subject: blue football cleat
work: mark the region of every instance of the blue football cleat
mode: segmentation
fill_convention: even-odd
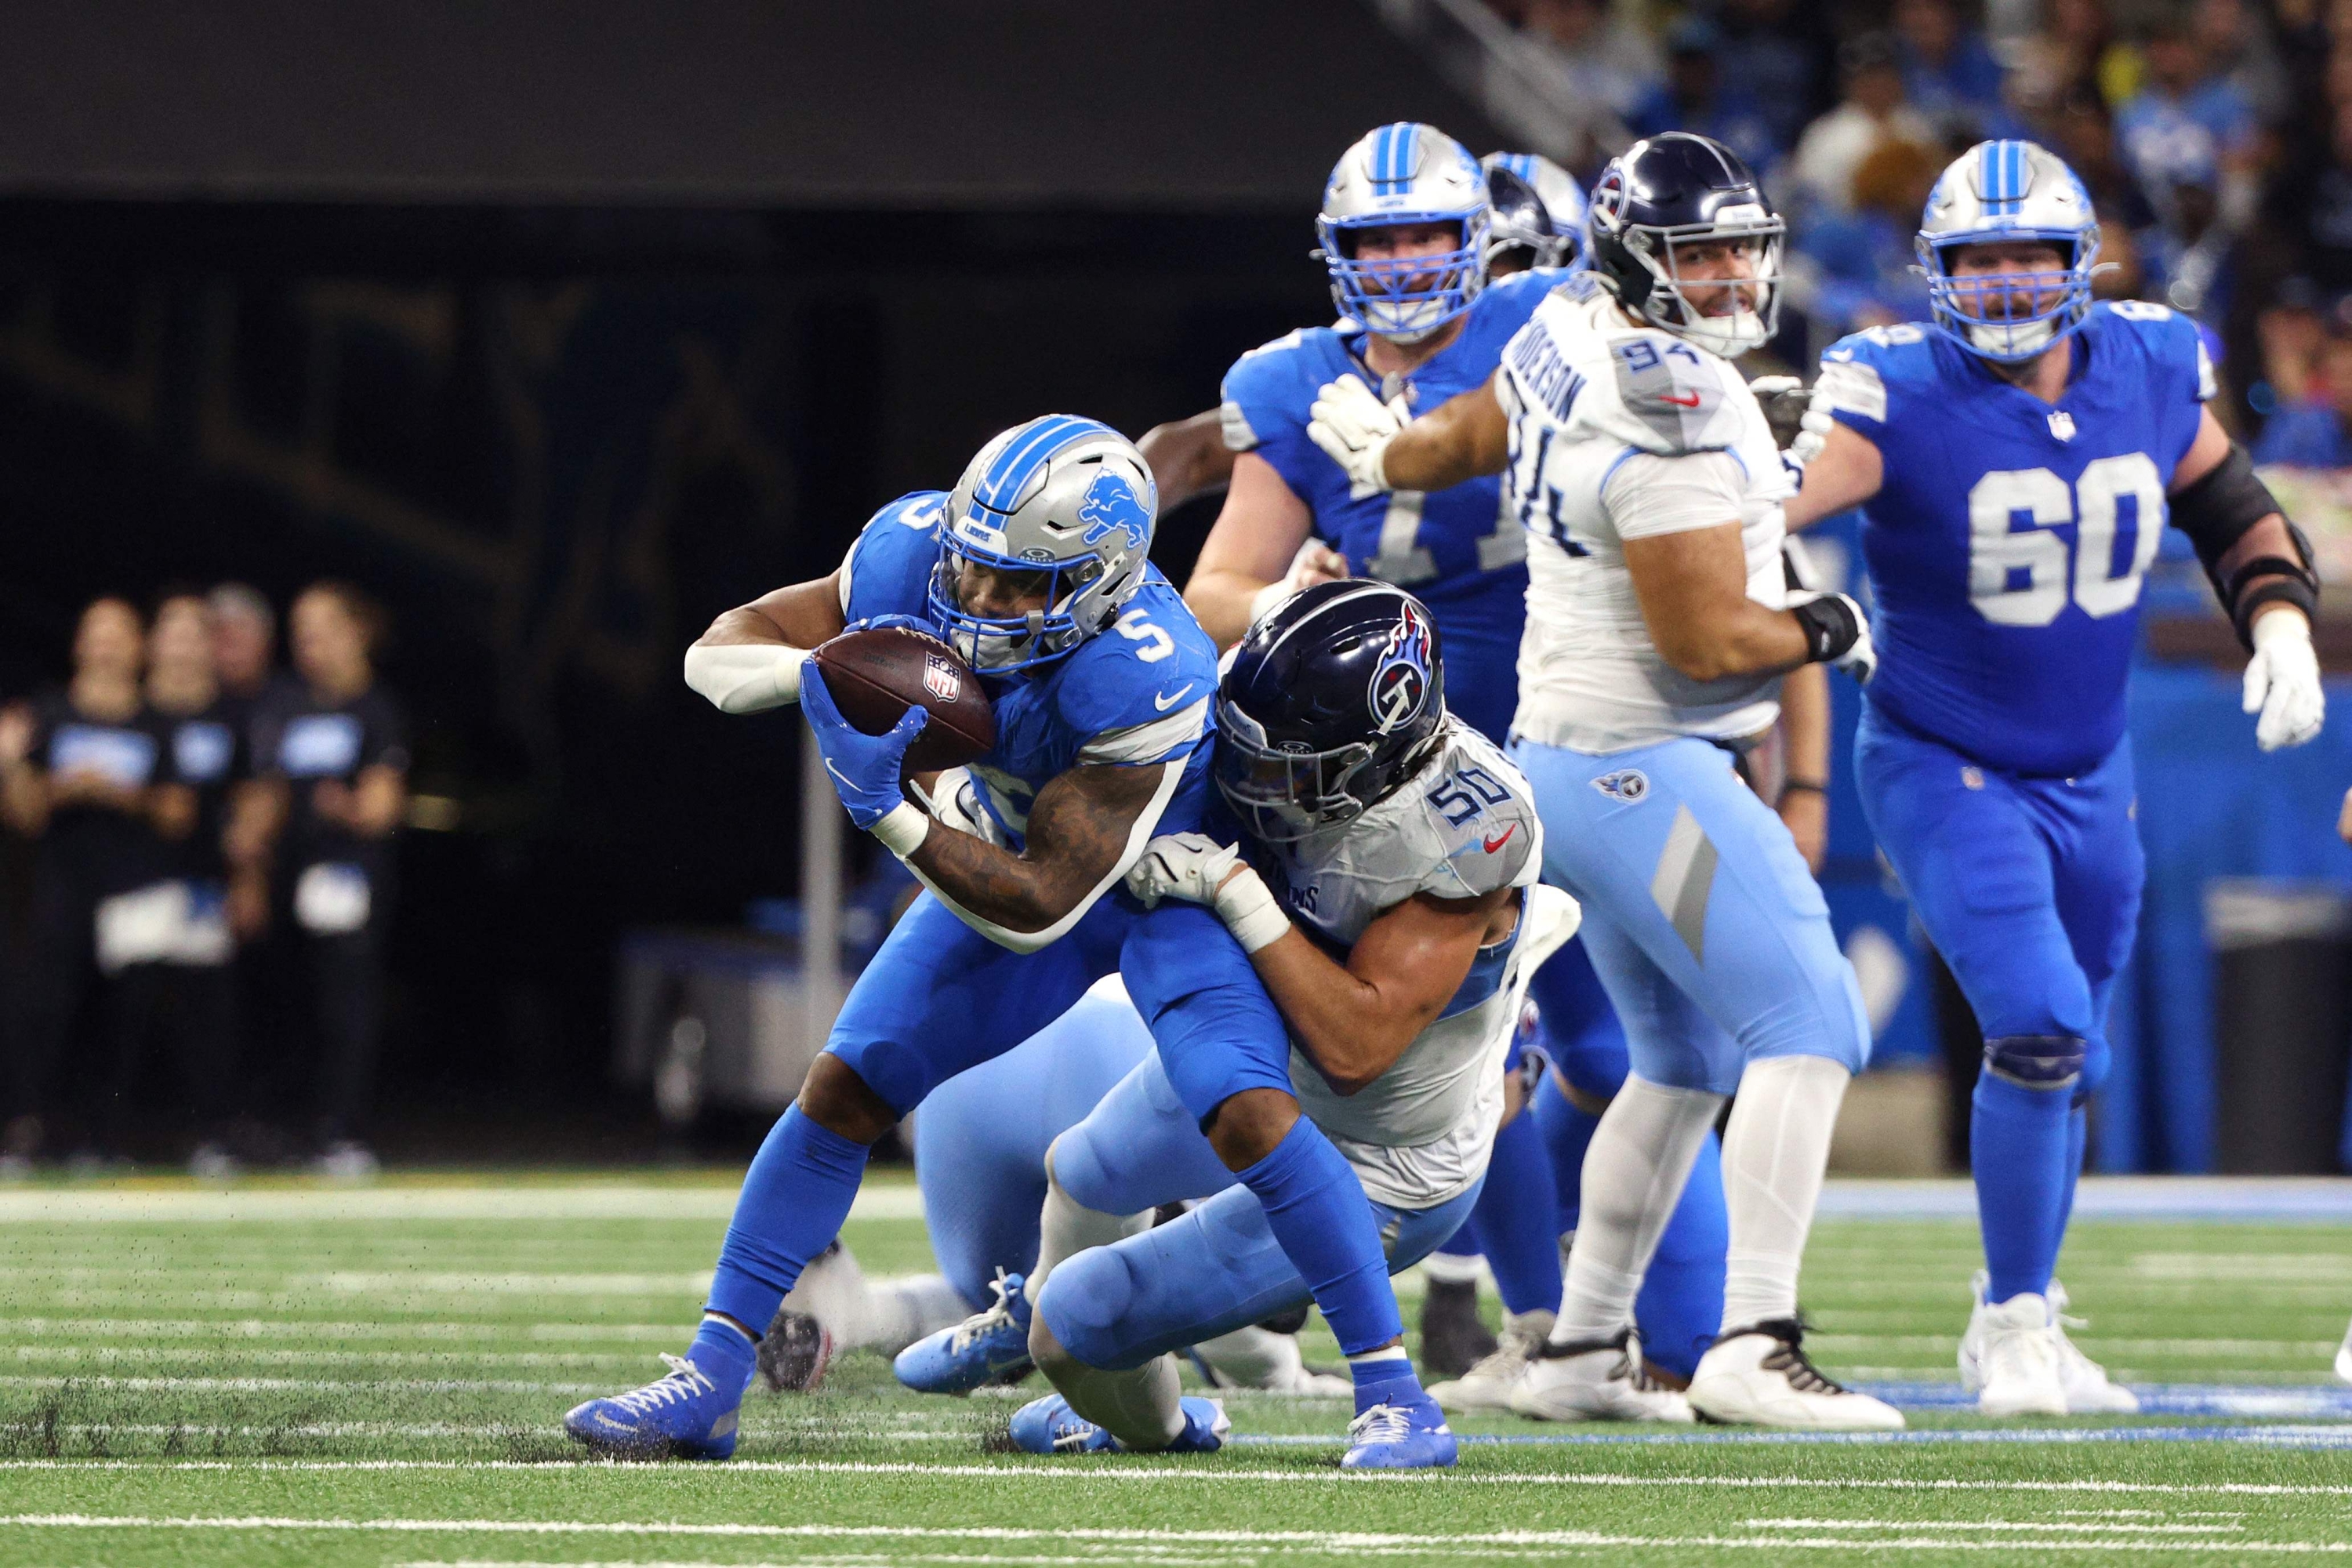
[[[1034,1369],[1026,1343],[1032,1310],[1024,1294],[1024,1276],[1000,1271],[993,1287],[998,1298],[991,1307],[954,1326],[924,1337],[898,1353],[893,1367],[901,1384],[919,1392],[965,1394],[990,1384],[1017,1382]]]
[[[728,1458],[735,1448],[743,1386],[723,1391],[689,1359],[664,1353],[660,1359],[671,1369],[666,1377],[625,1394],[587,1401],[566,1414],[563,1426],[572,1436],[599,1452],[635,1458],[671,1457],[716,1460]]]
[[[1010,1433],[1017,1447],[1041,1456],[1129,1451],[1106,1429],[1076,1414],[1060,1394],[1053,1394],[1024,1405],[1011,1418]],[[1188,1395],[1179,1402],[1186,1422],[1183,1430],[1166,1447],[1156,1453],[1208,1453],[1217,1451],[1232,1426],[1220,1401]]]
[[[1453,1467],[1458,1460],[1458,1445],[1436,1403],[1424,1398],[1410,1405],[1378,1404],[1356,1416],[1349,1427],[1349,1446],[1341,1461],[1342,1468],[1353,1469],[1410,1469]]]

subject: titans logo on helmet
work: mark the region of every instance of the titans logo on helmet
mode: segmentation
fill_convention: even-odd
[[[1427,625],[1409,609],[1401,617],[1370,683],[1368,701],[1379,732],[1385,735],[1417,715],[1425,700],[1430,686],[1430,643]]]
[[[1076,511],[1077,520],[1088,525],[1082,542],[1093,546],[1115,531],[1126,532],[1130,549],[1143,549],[1148,542],[1152,516],[1126,478],[1107,470],[1097,477],[1088,487]]]

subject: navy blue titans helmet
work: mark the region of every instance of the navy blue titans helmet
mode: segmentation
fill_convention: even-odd
[[[1226,801],[1253,834],[1264,840],[1287,843],[1352,820],[1410,780],[1440,743],[1445,715],[1438,634],[1424,606],[1411,595],[1387,584],[1353,579],[1312,585],[1280,603],[1255,623],[1224,659],[1218,692],[1215,780]]]
[[[1738,154],[1710,138],[1675,131],[1638,142],[1608,165],[1591,195],[1587,238],[1592,267],[1628,313],[1727,358],[1735,358],[1768,342],[1776,329],[1780,295],[1780,258],[1786,225],[1772,209],[1755,175]],[[1754,279],[1739,283],[1730,311],[1710,315],[1690,297],[1694,289],[1714,300],[1723,286],[1680,277],[1675,247],[1707,240],[1748,246],[1754,258]]]

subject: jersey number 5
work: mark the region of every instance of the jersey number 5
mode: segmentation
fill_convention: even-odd
[[[1146,609],[1138,608],[1126,611],[1113,625],[1121,636],[1146,645],[1137,651],[1139,661],[1149,664],[1166,658],[1175,652],[1174,641],[1165,631],[1148,620]]]
[[[2144,574],[2158,550],[2166,512],[2162,482],[2154,463],[2144,452],[2095,459],[2072,487],[2048,468],[1986,473],[1969,491],[1969,596],[1979,612],[1996,625],[2030,627],[2050,625],[2071,599],[2093,618],[2116,615],[2137,603]],[[2131,558],[2118,572],[2114,557],[2122,500],[2134,502],[2136,531]],[[2066,541],[2051,531],[2070,522],[2078,526],[2071,561]]]

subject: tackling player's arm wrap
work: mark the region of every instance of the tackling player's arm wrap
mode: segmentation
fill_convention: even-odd
[[[877,821],[873,831],[955,915],[988,939],[1016,952],[1037,952],[1066,934],[1139,858],[1184,772],[1181,757],[1161,763],[1081,765],[1055,777],[1038,792],[1028,816],[1024,850],[1017,852],[940,823],[909,803]]]
[[[2261,605],[2275,602],[2293,605],[2315,622],[2319,586],[2307,538],[2291,521],[2254,470],[2245,447],[2232,440],[2227,455],[2211,470],[2168,499],[2171,520],[2189,538],[2225,611],[2229,614],[2242,644],[2252,651],[2253,614]],[[2278,515],[2299,558],[2292,561],[2273,552],[2232,563],[2229,559],[2242,541],[2264,520]]]

